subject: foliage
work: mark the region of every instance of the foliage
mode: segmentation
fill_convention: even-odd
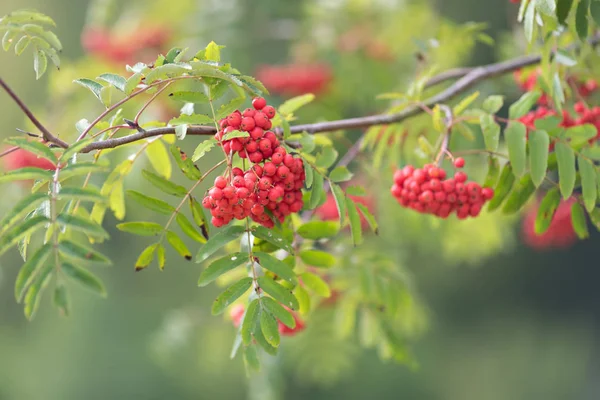
[[[568,125],[558,117],[574,106],[567,77],[568,68],[586,61],[589,48],[599,40],[588,32],[600,19],[597,1],[522,1],[518,17],[532,51],[540,55],[536,86],[508,106],[508,118],[502,118],[505,99],[501,94],[484,95],[459,82],[480,73],[485,79],[531,65],[519,58],[499,73],[497,65],[471,70],[458,77],[460,81],[441,91],[434,88],[437,68],[452,66],[478,42],[491,44],[482,24],[455,25],[444,22],[439,28],[440,46],[419,45],[427,65],[402,93],[391,88],[377,97],[390,103],[382,115],[344,125],[348,128],[369,127],[343,158],[340,153],[343,132],[330,136],[318,133],[338,130],[335,124],[296,126],[295,121],[322,98],[308,92],[283,101],[273,118],[273,129],[286,151],[302,160],[306,177],[302,189],[303,210],[280,220],[271,215],[272,229],[248,219],[218,229],[206,214],[198,190],[216,175],[232,178],[234,168],[246,169],[248,160],[226,150],[227,141],[250,136],[241,129],[219,136],[223,119],[269,92],[263,83],[226,62],[227,50],[212,41],[201,51],[174,47],[152,61],[127,65],[125,74],[95,71],[92,77],[73,77],[81,92],[65,89],[60,77],[50,83],[61,96],[79,98],[84,91],[102,112],[92,118],[77,117],[75,136],[65,145],[56,137],[45,134],[39,140],[14,137],[6,142],[49,161],[53,167],[25,166],[0,175],[0,183],[33,180],[31,193],[16,203],[0,222],[0,255],[16,247],[24,260],[15,284],[15,298],[24,304],[25,317],[33,318],[47,289],[52,286],[54,304],[63,315],[72,312],[67,282],[74,282],[103,297],[106,289],[93,270],[117,262],[98,251],[98,244],[119,233],[106,227],[109,213],[116,218],[118,231],[147,238],[147,246],[137,250],[135,271],[145,270],[155,262],[161,272],[172,263],[166,249],[172,250],[183,260],[202,264],[197,285],[203,287],[216,282],[225,288],[212,303],[211,313],[219,315],[235,304],[246,303],[231,355],[241,352],[248,370],[257,368],[264,353],[275,356],[283,342],[279,322],[293,330],[296,324],[295,313],[307,319],[325,312],[332,312],[336,337],[345,342],[356,333],[363,348],[376,348],[380,356],[415,367],[416,362],[407,343],[427,326],[426,311],[408,274],[393,262],[389,245],[409,246],[402,237],[389,244],[377,237],[380,231],[402,219],[404,226],[431,236],[421,249],[442,248],[441,255],[459,262],[473,262],[507,246],[503,228],[539,194],[543,197],[534,224],[538,235],[548,230],[561,200],[574,199],[570,209],[573,230],[581,240],[589,236],[587,219],[600,228],[600,213],[597,208],[600,152],[597,127],[591,120]],[[392,183],[388,168],[435,163],[450,174],[457,156],[466,156],[469,173],[495,194],[477,220],[435,219],[403,210],[379,222],[376,212],[357,200]],[[48,57],[58,68],[61,43],[47,27],[55,26],[50,18],[34,11],[16,11],[0,20],[5,51],[13,46],[18,55],[31,43],[37,79],[46,71]],[[144,119],[149,109],[162,101],[178,111],[169,117]],[[129,219],[130,203],[152,212],[156,221]],[[446,43],[456,36],[466,37],[461,51],[453,51],[456,61],[446,58]],[[328,221],[315,217],[314,210],[323,208],[331,197],[337,217]],[[369,157],[367,172],[349,165],[356,152]],[[543,100],[553,110],[546,115],[531,117],[531,110]],[[372,185],[349,185],[360,173],[373,175]],[[431,18],[414,7],[415,13],[401,18],[424,22]],[[191,152],[180,148],[196,135],[203,138]],[[332,14],[313,16],[314,27],[329,23]],[[360,248],[364,241],[381,244],[377,252]],[[478,254],[471,241],[489,241]],[[207,160],[213,164],[204,171],[196,164]],[[149,168],[134,168],[144,156]],[[340,90],[336,101],[352,97]],[[403,47],[403,37],[388,53]],[[387,27],[381,37],[392,34]],[[77,65],[66,76],[77,73]],[[322,311],[329,300],[331,309]]]

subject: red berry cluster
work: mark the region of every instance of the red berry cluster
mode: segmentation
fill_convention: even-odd
[[[535,234],[535,221],[538,213],[539,203],[529,209],[523,221],[522,230],[523,239],[526,245],[536,250],[541,250],[555,248],[567,248],[574,244],[577,240],[577,236],[572,225],[571,218],[571,208],[576,199],[570,197],[569,199],[561,201],[554,215],[550,225],[547,231],[540,235]]]
[[[291,312],[295,320],[295,328],[290,328],[282,323],[283,322],[278,321],[278,327],[279,333],[283,336],[292,336],[305,329],[305,325],[303,321],[299,317],[295,312]],[[232,319],[233,324],[236,328],[240,326],[245,310],[244,304],[238,304],[233,307],[230,312],[230,316]],[[290,311],[290,309],[286,307],[287,310]]]
[[[484,204],[493,197],[494,191],[490,188],[482,188],[477,182],[467,182],[468,176],[464,171],[457,171],[453,178],[446,178],[446,170],[427,163],[422,169],[409,165],[396,171],[394,175],[394,183],[391,189],[391,193],[403,207],[411,208],[421,213],[432,214],[442,218],[446,218],[455,212],[459,219],[478,216]],[[464,164],[464,159],[458,157],[454,162],[455,168],[462,168]]]
[[[166,27],[156,26],[152,26],[137,29],[130,33],[123,35],[112,32],[104,28],[94,27],[86,28],[83,32],[81,38],[81,42],[85,51],[100,57],[107,61],[117,63],[132,63],[141,60],[151,61],[156,55],[156,51],[162,51],[172,35]]]
[[[595,106],[591,108],[587,107],[583,102],[577,102],[574,106],[574,110],[577,115],[575,117],[566,110],[563,110],[562,115],[562,120],[559,126],[566,127],[571,127],[586,124],[591,124],[595,126],[598,133],[596,137],[590,140],[591,143],[595,140],[600,139],[600,106]],[[553,116],[558,115],[556,111],[546,107],[540,106],[534,111],[532,111],[520,118],[519,121],[526,125],[529,130],[534,130],[536,120],[545,118],[549,116]],[[554,144],[552,142],[550,148],[553,148]]]
[[[20,148],[3,156],[0,160],[3,164],[5,170],[12,170],[27,167],[35,167],[47,170],[51,170],[55,169],[55,165],[47,159],[39,157],[35,154],[26,150]],[[5,147],[1,152],[9,149],[9,147]]]
[[[264,65],[257,68],[256,77],[267,87],[271,93],[287,96],[294,96],[309,93],[318,94],[323,92],[332,79],[332,74],[329,66],[322,64],[291,64],[287,65]]]
[[[220,176],[215,179],[214,186],[208,192],[202,203],[205,208],[210,209],[213,225],[219,227],[227,224],[234,218],[239,220],[249,217],[268,228],[274,227],[274,223],[264,209],[267,209],[282,222],[287,215],[302,210],[303,204],[301,189],[305,180],[305,173],[302,159],[286,152],[273,132],[268,130],[272,127],[271,120],[277,111],[271,106],[267,105],[264,98],[255,98],[252,103],[253,107],[241,112],[237,110],[220,121],[220,131],[214,134],[227,155],[237,154],[242,158],[246,158],[254,165],[244,172],[241,168],[233,168],[226,177]],[[249,136],[223,140],[224,135],[237,130],[247,132]]]
[[[531,91],[536,88],[538,79],[541,74],[541,69],[538,68],[526,75],[520,70],[514,71],[514,77],[516,82],[523,91]],[[578,96],[583,97],[588,97],[598,89],[598,84],[595,80],[591,79],[584,81],[580,81],[571,75],[566,78],[568,85],[576,90]],[[543,94],[538,100],[538,104],[542,106],[547,106],[553,103],[547,94]]]

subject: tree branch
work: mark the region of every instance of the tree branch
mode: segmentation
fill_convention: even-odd
[[[0,79],[0,85],[9,95],[13,100],[21,109],[31,122],[39,129],[43,136],[44,141],[51,143],[63,148],[68,148],[68,143],[56,137],[45,128],[41,123],[33,114],[31,111],[16,94],[5,82],[1,77]]]
[[[508,73],[529,66],[541,63],[541,55],[527,55],[500,62],[472,68],[460,68],[449,70],[433,77],[425,84],[427,88],[451,79],[460,78],[453,84],[439,93],[422,102],[424,106],[431,107],[439,103],[445,103],[460,94],[482,81]],[[383,125],[401,122],[423,112],[422,106],[410,106],[400,112],[392,114],[384,114],[309,124],[295,125],[290,128],[292,133],[307,132],[311,134],[332,131],[365,128],[376,125]],[[175,127],[163,127],[136,133],[125,137],[109,139],[91,144],[83,149],[82,152],[89,152],[94,150],[111,148],[130,143],[149,137],[175,133]],[[190,135],[211,135],[216,133],[216,129],[206,126],[190,126],[186,133]],[[595,35],[587,42],[593,46],[600,43],[600,35]],[[281,129],[277,128],[276,133],[281,134]],[[575,46],[570,46],[567,50],[572,50]]]

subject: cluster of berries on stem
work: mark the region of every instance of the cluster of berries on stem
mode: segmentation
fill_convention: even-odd
[[[257,79],[264,83],[271,93],[287,96],[294,96],[309,93],[318,94],[324,92],[331,81],[333,76],[330,67],[324,64],[290,64],[286,65],[264,65],[259,67],[256,72]]]
[[[478,216],[486,202],[493,198],[495,192],[490,188],[482,188],[477,182],[469,182],[467,174],[462,171],[457,171],[452,178],[447,178],[446,170],[431,164],[427,164],[422,168],[414,168],[411,164],[394,172],[394,183],[391,189],[391,193],[403,207],[410,208],[421,213],[431,214],[444,219],[454,213],[460,219]],[[456,158],[453,165],[459,169],[464,167],[465,162],[463,158]]]
[[[252,103],[253,107],[241,112],[237,110],[219,122],[220,129],[215,136],[228,158],[236,154],[243,159],[248,159],[252,165],[246,172],[240,168],[228,168],[224,176],[220,176],[215,179],[214,184],[202,201],[203,206],[211,211],[212,224],[217,227],[223,226],[235,219],[241,220],[248,217],[265,227],[272,228],[274,223],[269,214],[282,222],[288,214],[301,211],[303,204],[301,189],[304,185],[305,173],[302,159],[287,152],[273,132],[268,130],[272,127],[271,119],[276,115],[275,108],[266,104],[265,98],[255,98]],[[246,132],[248,136],[226,139],[226,135],[236,131]]]

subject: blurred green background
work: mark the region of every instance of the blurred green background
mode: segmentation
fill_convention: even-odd
[[[410,230],[408,218],[385,218],[381,237],[366,244],[391,253],[413,274],[416,287],[429,312],[429,329],[412,344],[419,369],[381,362],[374,351],[360,350],[354,342],[340,343],[317,329],[330,323],[326,313],[311,320],[307,333],[312,341],[293,338],[284,343],[281,356],[247,381],[241,359],[228,359],[234,331],[229,320],[210,316],[209,305],[219,290],[216,286],[200,289],[195,285],[201,266],[180,261],[170,263],[162,274],[154,268],[136,275],[131,266],[145,242],[111,229],[112,240],[101,247],[116,262],[112,268],[94,271],[105,281],[110,296],[100,299],[76,288],[72,289],[74,309],[70,318],[61,318],[45,300],[34,322],[28,323],[14,300],[12,286],[21,261],[15,250],[0,260],[0,400],[151,399],[430,399],[434,400],[557,399],[595,399],[600,397],[600,340],[598,335],[600,303],[597,234],[568,250],[535,253],[519,243],[519,226],[490,219],[477,229],[501,232],[511,237],[499,243],[506,251],[493,250],[493,256],[442,258],[424,250],[420,242],[429,241],[434,248],[447,239],[465,242],[466,253],[479,253],[489,242],[472,242],[464,231],[445,230],[446,239],[430,238]],[[518,53],[521,47],[511,33],[516,8],[506,0],[370,1],[299,1],[186,0],[179,2],[114,1],[122,22],[148,15],[142,26],[172,25],[180,40],[198,50],[211,40],[227,46],[224,57],[240,70],[252,74],[259,65],[308,59],[332,63],[338,83],[319,105],[306,111],[304,123],[314,119],[366,115],[385,107],[373,99],[377,93],[402,89],[412,77],[419,44],[436,32],[438,17],[461,23],[468,21],[488,22],[488,34],[499,41],[498,48],[477,44],[471,53],[449,47],[435,56],[441,66],[482,64],[493,61],[510,46]],[[1,54],[0,74],[53,129],[71,129],[79,118],[98,115],[84,103],[71,119],[54,122],[47,76],[35,83],[30,57]],[[54,18],[64,47],[63,62],[67,71],[51,71],[49,75],[69,74],[67,66],[84,56],[79,38],[87,18],[89,1],[50,0],[2,0],[0,15],[21,8],[36,8]],[[391,64],[368,61],[361,53],[339,57],[328,43],[328,29],[310,31],[311,25],[335,29],[370,20],[366,9],[379,16],[390,14],[385,26],[374,26],[374,33],[390,46],[397,61]],[[22,115],[6,95],[0,95],[0,137],[13,136],[16,128],[25,125]],[[389,197],[385,182],[376,190],[381,204],[380,215],[388,215]],[[23,192],[16,186],[4,193],[1,212]],[[463,41],[459,32],[450,33],[452,40]],[[144,213],[129,208],[130,216]],[[516,98],[515,88],[508,95]]]

